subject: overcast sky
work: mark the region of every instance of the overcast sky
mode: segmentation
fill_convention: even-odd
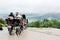
[[[60,0],[0,0],[0,14],[3,13],[7,13],[11,12],[11,11],[15,13],[17,11],[21,13],[38,13],[42,14],[49,13],[60,13]]]

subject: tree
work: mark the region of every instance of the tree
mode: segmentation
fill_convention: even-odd
[[[5,20],[4,21],[1,17],[0,20],[0,24],[1,22],[2,26],[5,26],[6,23]]]

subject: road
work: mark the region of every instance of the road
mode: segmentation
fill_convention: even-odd
[[[20,36],[15,35],[15,34],[11,36],[8,34],[7,28],[3,28],[5,29],[2,31],[0,31],[0,40],[60,40],[60,29],[50,28],[37,28],[39,29],[35,28],[28,28],[22,32]]]

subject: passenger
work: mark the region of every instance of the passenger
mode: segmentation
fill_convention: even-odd
[[[22,15],[23,19],[26,19],[26,15],[24,14]]]
[[[27,23],[25,13],[24,15],[23,13],[22,18],[23,25],[27,25],[25,24]]]
[[[26,28],[27,21],[25,13],[24,15],[23,13],[22,18],[23,28],[26,29],[27,27]]]

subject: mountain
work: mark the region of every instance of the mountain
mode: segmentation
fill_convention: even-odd
[[[29,15],[28,13],[27,18],[29,21],[39,20],[48,19],[46,18],[53,19],[60,20],[60,13],[48,13],[43,15],[37,14],[31,14]]]
[[[60,13],[48,13],[43,15],[37,14],[25,14],[27,18],[29,21],[40,20],[41,19],[42,20],[48,18],[50,18],[60,20]],[[4,19],[9,15],[7,14],[0,14],[0,18],[4,18]]]
[[[46,14],[37,18],[42,19],[50,18],[60,20],[60,14],[56,13],[57,14],[51,13],[50,14]]]
[[[5,19],[6,18],[8,14],[0,14],[0,18],[4,18]]]
[[[43,19],[50,18],[60,20],[60,13],[48,13],[43,15],[37,14],[29,14],[27,15],[26,13],[27,18],[30,19]]]

